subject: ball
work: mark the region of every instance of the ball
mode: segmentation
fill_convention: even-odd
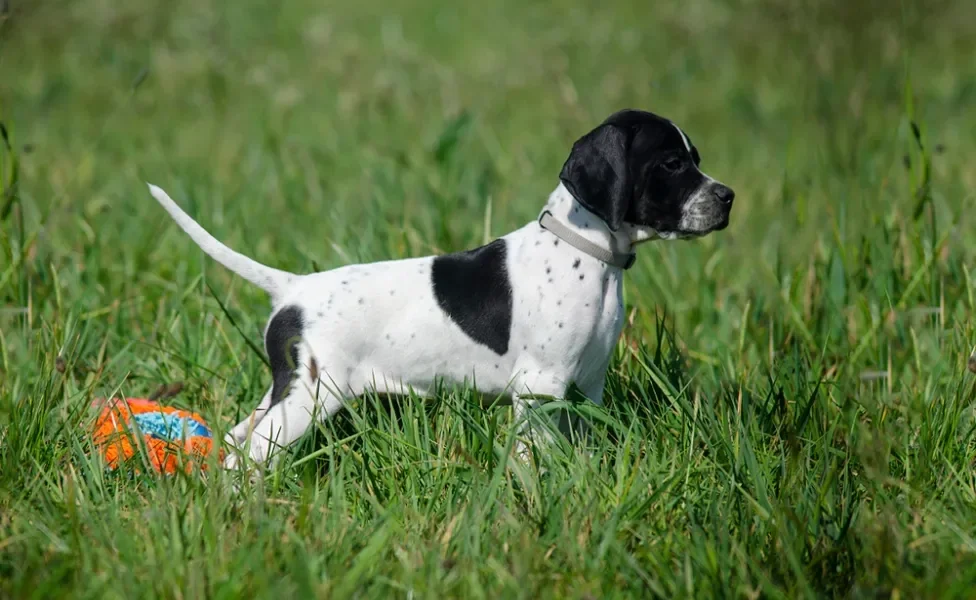
[[[202,470],[206,469],[206,457],[214,451],[213,435],[207,424],[199,414],[159,403],[148,399],[128,398],[124,399],[114,399],[106,404],[96,420],[93,435],[95,445],[110,469],[116,469],[125,464],[139,452],[138,445],[142,445],[153,469],[162,473],[173,474],[181,465],[188,472],[196,466]],[[133,462],[136,466],[143,462],[137,456]]]

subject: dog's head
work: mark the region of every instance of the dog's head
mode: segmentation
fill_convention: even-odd
[[[699,237],[728,226],[734,191],[701,172],[699,153],[686,134],[670,121],[648,112],[633,110],[624,110],[613,114],[598,127],[576,141],[559,177],[577,201],[604,221],[615,232],[624,227],[634,243],[658,236],[666,239]]]

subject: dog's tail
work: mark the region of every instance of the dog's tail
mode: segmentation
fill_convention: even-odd
[[[284,290],[296,275],[269,267],[230,249],[206,231],[174,202],[164,190],[152,184],[148,184],[149,189],[154,198],[162,205],[176,222],[204,252],[230,270],[269,293],[274,301],[280,297]]]

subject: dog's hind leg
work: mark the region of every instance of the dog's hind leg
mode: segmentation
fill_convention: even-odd
[[[316,419],[325,419],[337,413],[343,406],[338,390],[318,381],[308,382],[309,377],[298,377],[282,399],[270,407],[252,431],[249,442],[248,455],[251,460],[259,464],[269,465],[276,452],[289,446],[303,436]],[[224,467],[233,468],[237,466],[237,459],[229,456]],[[302,367],[303,374],[307,375],[308,368]]]
[[[297,304],[284,307],[271,318],[265,334],[265,344],[272,373],[272,388],[255,411],[258,422],[252,427],[250,418],[233,429],[236,440],[247,442],[234,444],[239,448],[246,445],[249,457],[259,463],[267,463],[275,447],[287,447],[303,435],[308,429],[317,410],[321,410],[326,417],[338,411],[342,406],[340,396],[346,384],[345,380],[336,383],[329,373],[320,373],[318,363],[304,337],[305,320],[302,309]],[[230,453],[224,467],[235,468],[238,461],[238,453]],[[333,388],[328,387],[329,383],[337,385]],[[346,373],[340,369],[334,372]]]
[[[228,434],[229,437],[224,441],[234,444],[243,444],[248,436],[248,432],[260,422],[271,406],[272,393],[273,387],[270,387],[260,402],[250,414],[232,428]]]

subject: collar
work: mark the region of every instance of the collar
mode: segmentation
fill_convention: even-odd
[[[604,248],[588,240],[554,217],[549,210],[543,210],[538,222],[541,227],[551,232],[559,238],[582,252],[610,265],[626,270],[632,267],[636,259],[636,253],[621,253],[613,249]]]

